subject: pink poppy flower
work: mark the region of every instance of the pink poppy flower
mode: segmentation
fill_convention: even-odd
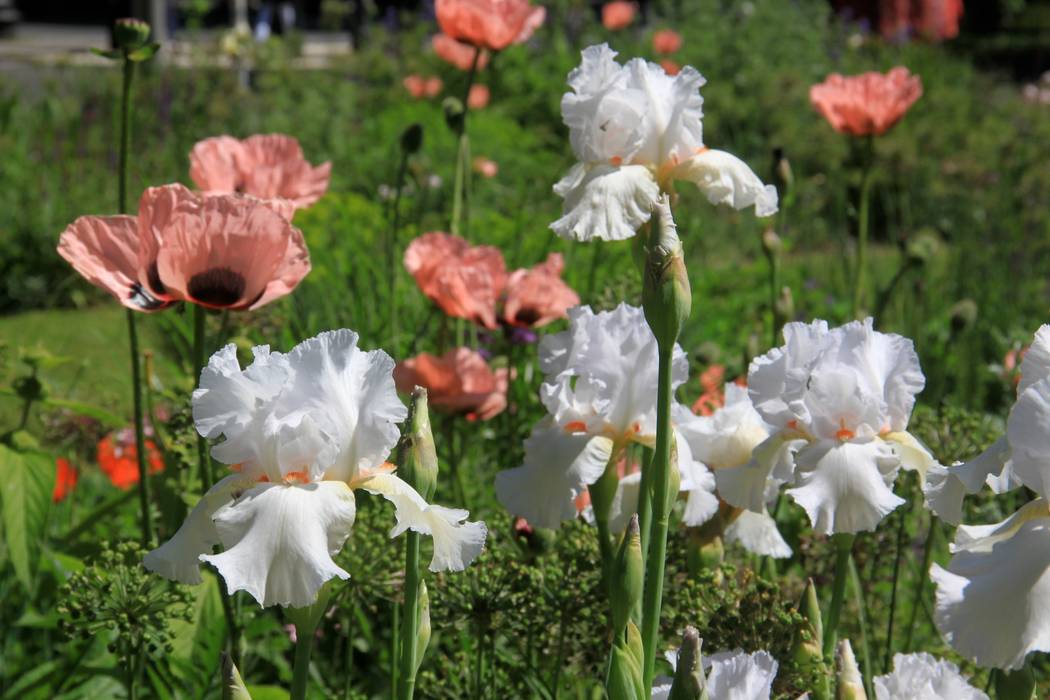
[[[298,141],[293,137],[281,134],[259,134],[240,140],[226,135],[205,139],[195,144],[190,154],[190,176],[199,189],[208,194],[245,193],[264,200],[281,199],[290,201],[296,208],[305,208],[318,201],[328,188],[332,163],[327,162],[315,167],[306,161]]]
[[[473,170],[478,173],[487,178],[493,178],[498,174],[499,170],[498,164],[490,159],[480,156],[473,159],[472,166]]]
[[[443,33],[432,36],[432,46],[435,53],[443,60],[461,70],[469,71],[473,63],[476,51],[475,47],[470,44],[459,41]],[[478,57],[476,70],[482,70],[487,66],[489,59],[489,53],[483,50]]]
[[[631,25],[634,20],[636,12],[636,7],[634,3],[623,0],[616,0],[606,3],[602,8],[601,15],[602,24],[608,31],[619,31]]]
[[[910,74],[906,68],[898,66],[887,73],[869,72],[856,76],[829,75],[825,82],[810,87],[810,98],[814,108],[824,116],[836,131],[855,136],[881,135],[895,125],[922,94],[921,78]]]
[[[564,263],[562,255],[558,253],[551,253],[545,261],[529,269],[519,269],[513,272],[508,279],[506,296],[503,308],[503,320],[510,325],[535,328],[540,327],[560,318],[566,318],[568,309],[579,304],[580,299],[576,292],[561,279]]]
[[[489,104],[490,98],[490,90],[486,85],[480,84],[476,84],[471,86],[467,99],[468,107],[473,110],[483,109]]]
[[[467,319],[493,329],[498,327],[495,308],[496,302],[505,286],[507,276],[503,259],[499,250],[490,246],[470,246],[464,239],[442,232],[429,232],[415,239],[407,248],[404,255],[404,267],[415,279],[422,292],[450,316]]]
[[[437,0],[435,8],[438,22],[443,32],[452,38],[478,47],[495,51],[501,50],[513,44],[526,42],[545,19],[545,8],[532,6],[528,0]]]
[[[659,64],[668,76],[675,76],[679,74],[681,70],[681,65],[670,59],[664,58],[659,61]]]
[[[466,414],[467,420],[489,420],[503,411],[507,404],[507,391],[509,383],[509,369],[501,368],[493,371],[479,353],[466,347],[459,347],[438,356],[425,353],[398,363],[393,371],[394,381],[399,391],[408,393],[417,385],[427,388],[430,405],[447,411]]]
[[[145,190],[140,201],[138,216],[79,217],[61,234],[58,251],[84,278],[114,295],[124,305],[138,311],[155,311],[182,300],[213,308],[255,309],[292,291],[310,269],[309,255],[301,232],[266,202],[246,195],[199,196],[178,183]]]
[[[652,41],[654,51],[659,54],[671,54],[680,50],[682,43],[682,36],[675,31],[668,29],[658,31],[653,34]]]

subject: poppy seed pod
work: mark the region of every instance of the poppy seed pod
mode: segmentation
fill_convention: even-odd
[[[401,149],[404,154],[409,155],[417,153],[421,148],[423,141],[423,127],[417,123],[413,123],[402,132],[400,143]]]
[[[128,52],[134,51],[144,46],[149,39],[151,28],[148,23],[136,18],[120,18],[115,21],[113,36],[115,44],[118,48]]]

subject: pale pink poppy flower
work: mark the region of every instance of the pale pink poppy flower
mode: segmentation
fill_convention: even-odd
[[[652,39],[652,43],[654,51],[659,54],[672,54],[680,50],[682,43],[682,38],[680,34],[670,29],[664,29],[654,33]]]
[[[869,72],[856,76],[829,75],[825,82],[810,87],[810,99],[815,109],[823,115],[836,131],[855,136],[881,135],[897,123],[922,94],[922,83],[919,77],[910,74],[907,68],[897,66],[887,73]]]
[[[508,279],[506,296],[503,308],[503,320],[510,325],[535,328],[540,327],[560,318],[566,318],[568,309],[580,303],[580,298],[572,288],[560,278],[565,265],[562,255],[558,253],[551,253],[545,261],[529,269],[519,269],[513,272]]]
[[[469,71],[473,64],[475,55],[477,51],[475,47],[470,44],[459,41],[443,33],[432,36],[432,46],[434,51],[441,59],[463,71]],[[482,70],[487,66],[489,59],[489,52],[482,50],[478,58],[476,70]]]
[[[496,162],[482,156],[479,156],[474,159],[472,163],[473,170],[478,173],[487,178],[493,178],[498,174],[499,170],[498,164]]]
[[[636,7],[634,3],[623,0],[615,0],[606,4],[602,7],[601,16],[602,24],[607,30],[614,31],[622,30],[631,25],[634,20],[636,13]]]
[[[254,309],[290,292],[310,270],[309,255],[301,232],[263,201],[246,195],[201,196],[178,184],[146,189],[140,201],[138,216],[80,217],[62,233],[57,251],[92,283],[112,293],[124,306],[141,311],[155,311],[182,300],[213,308]]]
[[[417,385],[427,388],[429,404],[436,408],[452,412],[465,414],[469,420],[489,420],[503,411],[507,404],[507,391],[509,383],[509,371],[506,367],[493,371],[479,353],[469,348],[458,347],[440,356],[424,353],[398,363],[393,370],[394,381],[399,391],[409,393]]]
[[[318,201],[328,188],[332,163],[327,162],[315,167],[306,160],[297,139],[283,134],[257,134],[241,140],[228,136],[213,137],[197,142],[190,154],[190,176],[199,189],[208,194],[223,194],[242,193],[266,200],[282,199],[291,202],[296,209],[308,207]]]
[[[495,306],[506,284],[507,274],[500,250],[490,246],[471,246],[462,238],[441,232],[428,232],[415,239],[404,252],[404,267],[415,279],[422,292],[450,316],[467,319],[494,330],[497,326]]]
[[[659,61],[659,64],[668,76],[677,76],[681,71],[681,65],[670,59],[664,58]]]
[[[437,0],[435,8],[438,22],[443,32],[454,39],[485,49],[496,51],[501,50],[513,44],[526,42],[545,19],[545,8],[532,6],[528,0]]]
[[[468,94],[467,105],[471,110],[477,110],[485,108],[489,103],[491,94],[489,89],[486,85],[480,84],[476,84],[471,86],[470,90]]]

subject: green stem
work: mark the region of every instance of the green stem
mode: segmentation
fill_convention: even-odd
[[[398,237],[400,225],[400,203],[408,160],[408,153],[402,150],[400,162],[395,184],[395,193],[393,204],[392,226],[387,239],[387,251],[388,303],[390,314],[389,320],[390,326],[390,337],[397,340],[399,313],[395,302],[397,273],[397,265],[396,254],[398,247]]]
[[[121,107],[121,125],[118,176],[118,205],[119,213],[123,214],[127,213],[127,175],[130,146],[130,134],[131,90],[134,73],[134,63],[125,55],[123,61],[123,73]]]
[[[419,607],[420,575],[419,567],[420,537],[418,533],[410,531],[406,535],[406,566],[401,641],[399,698],[406,700],[413,698],[418,664],[416,639],[419,633]]]
[[[141,370],[135,312],[126,308],[131,362],[136,452],[139,478],[138,487],[140,506],[140,516],[143,548],[150,549],[153,538],[149,473],[145,439],[145,431],[143,411]]]
[[[849,572],[854,591],[855,601],[857,605],[859,618],[861,661],[865,686],[868,697],[875,697],[872,682],[872,673],[870,651],[867,626],[867,614],[865,602],[859,576],[855,562],[851,555],[849,559]]]
[[[305,700],[308,682],[310,660],[313,644],[316,625],[302,625],[296,624],[296,630],[297,636],[293,672],[293,679],[290,694],[291,700]]]
[[[904,547],[906,518],[903,512],[899,514],[900,519],[897,532],[896,547],[891,594],[890,609],[887,623],[885,649],[883,663],[883,673],[890,673],[893,651],[893,638],[899,586],[899,578]]]
[[[855,261],[853,294],[851,315],[856,319],[863,307],[864,296],[866,281],[867,252],[868,242],[870,195],[873,170],[869,158],[863,175],[858,213],[858,236]]]
[[[391,697],[398,697],[399,678],[398,673],[401,644],[400,635],[400,606],[394,604],[392,612],[393,618],[391,640],[391,662],[390,666],[391,672]]]
[[[467,78],[461,102],[463,113],[456,130],[457,142],[457,152],[453,199],[453,211],[450,227],[452,235],[464,235],[466,231],[467,207],[465,193],[470,166],[469,162],[469,140],[467,134],[467,122],[469,111],[468,103],[470,90],[474,82],[481,53],[481,48],[477,47],[475,52]]]
[[[912,647],[913,636],[922,598],[924,591],[937,533],[937,519],[931,515],[929,528],[924,546],[923,557],[918,584],[915,589],[912,604],[912,608],[906,633],[904,646],[901,650],[902,653],[909,653]]]
[[[769,301],[772,321],[771,336],[771,348],[779,346],[780,330],[784,323],[780,313],[780,307],[778,303],[780,290],[780,257],[778,251],[770,251],[768,255],[769,263]]]
[[[837,550],[831,603],[825,621],[823,653],[828,658],[833,658],[834,651],[837,638],[837,630],[849,572],[849,566],[855,535],[847,533],[839,533],[832,536]]]
[[[204,367],[206,324],[206,312],[203,306],[193,305],[194,323],[193,350],[194,382],[195,387],[199,384],[201,373]],[[199,474],[203,487],[205,491],[211,487],[214,482],[214,477],[212,473],[212,467],[205,437],[197,433],[197,450]]]
[[[672,397],[671,365],[674,343],[661,343],[658,348],[657,430],[654,454],[650,467],[652,471],[651,486],[651,530],[646,563],[642,621],[642,638],[644,654],[643,681],[645,690],[651,689],[659,630],[670,506],[669,489],[671,462],[671,434],[670,413]]]
[[[238,625],[236,612],[233,606],[233,600],[229,592],[224,579],[220,577],[219,586],[220,590],[222,606],[227,629],[228,652],[234,664],[239,668],[241,667],[240,640],[240,630]]]

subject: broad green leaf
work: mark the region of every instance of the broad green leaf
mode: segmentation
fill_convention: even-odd
[[[54,462],[50,456],[36,452],[18,452],[0,444],[0,494],[3,506],[4,537],[8,548],[8,554],[17,576],[31,595],[33,591],[33,580],[48,515],[55,478]]]
[[[48,398],[44,403],[49,406],[68,409],[74,413],[94,419],[112,428],[119,428],[123,427],[128,423],[125,419],[102,408],[88,403],[68,399]]]
[[[285,689],[278,686],[268,685],[248,685],[247,689],[250,694],[252,700],[289,700],[289,692]]]
[[[130,53],[127,57],[134,62],[143,62],[150,59],[157,53],[160,48],[160,43],[152,43],[141,47]]]
[[[210,572],[204,571],[202,584],[190,588],[194,595],[190,620],[174,620],[169,624],[173,633],[172,643],[173,651],[169,656],[173,674],[190,683],[205,683],[218,669],[219,657],[225,637],[225,622],[218,580]]]

